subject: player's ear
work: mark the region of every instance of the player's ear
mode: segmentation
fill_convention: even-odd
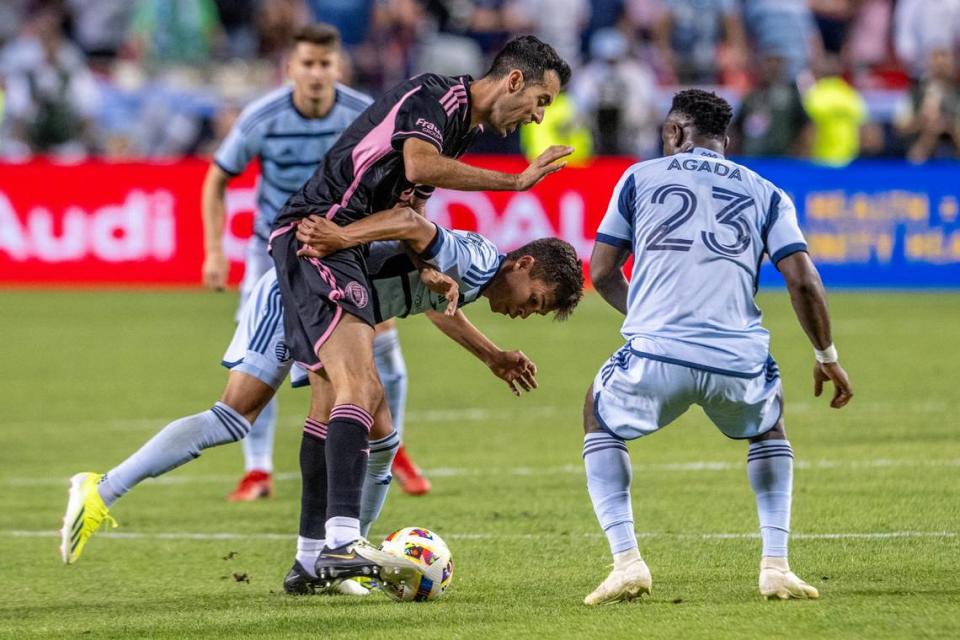
[[[730,137],[725,135],[724,138],[724,143],[723,148],[725,153],[730,143]]]
[[[528,255],[523,255],[516,261],[515,265],[518,270],[525,270],[529,271],[533,266],[535,262],[535,257]]]
[[[682,128],[678,126],[676,122],[668,121],[663,124],[664,136],[665,140],[669,140],[675,149],[678,147],[683,134]]]
[[[521,91],[524,85],[524,79],[523,72],[518,69],[512,69],[507,76],[507,85],[508,89],[511,93],[515,93]]]

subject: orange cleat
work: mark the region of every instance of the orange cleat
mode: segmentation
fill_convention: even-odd
[[[398,450],[392,465],[392,472],[404,492],[410,495],[423,495],[428,493],[431,489],[431,483],[407,455],[405,448],[402,444]]]
[[[233,492],[228,495],[227,499],[231,502],[245,502],[254,501],[260,498],[267,498],[272,496],[273,491],[271,474],[267,472],[259,470],[251,470],[245,474]]]

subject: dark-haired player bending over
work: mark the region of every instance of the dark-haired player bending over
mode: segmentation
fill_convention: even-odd
[[[481,360],[516,393],[536,386],[534,365],[519,351],[502,351],[468,321],[458,307],[486,297],[493,311],[524,319],[532,314],[555,313],[558,320],[569,316],[581,297],[583,280],[580,262],[570,244],[551,238],[537,240],[505,256],[479,234],[443,230],[407,208],[397,208],[343,228],[330,224],[336,235],[326,233],[316,247],[327,252],[335,241],[346,247],[364,240],[364,226],[368,224],[405,241],[371,243],[367,261],[376,298],[377,320],[426,312],[439,328]],[[222,360],[232,369],[220,400],[209,410],[171,422],[139,450],[104,475],[88,472],[74,475],[64,522],[61,551],[64,563],[78,560],[88,539],[105,521],[112,522],[108,510],[127,492],[148,477],[158,477],[198,457],[204,449],[242,439],[291,370],[292,360],[286,347],[276,275],[272,269],[261,278],[241,312],[237,330]],[[399,440],[385,406],[376,416],[366,474],[363,483],[360,517],[363,534],[379,514],[389,486],[391,464]],[[314,562],[324,543],[323,520],[305,518],[301,522],[295,567],[284,586],[291,593],[314,592]],[[324,441],[333,397],[328,384],[318,379],[318,400],[304,428],[304,438],[314,444]],[[301,236],[308,242],[324,228],[305,222]],[[305,484],[326,481],[322,468],[302,479]],[[341,592],[362,593],[347,582],[336,585]],[[435,275],[453,284],[452,293],[436,280]],[[311,513],[317,505],[304,502],[304,513]],[[409,251],[420,252],[421,265]],[[443,315],[453,301],[452,316]]]
[[[334,390],[335,399],[325,442],[303,438],[301,450],[301,471],[305,477],[326,468],[331,482],[304,486],[304,503],[321,503],[315,492],[326,492],[327,513],[310,513],[317,529],[324,528],[329,554],[319,554],[318,571],[328,559],[333,566],[346,557],[373,570],[382,554],[360,538],[359,503],[371,425],[383,401],[384,392],[375,370],[372,346],[376,309],[363,247],[349,248],[322,258],[299,257],[300,242],[294,232],[299,221],[314,213],[342,226],[403,203],[417,209],[436,187],[463,190],[526,190],[564,165],[553,163],[571,152],[567,147],[551,147],[518,175],[476,168],[457,161],[483,127],[504,136],[524,124],[541,121],[544,113],[569,78],[570,68],[551,47],[527,35],[511,41],[496,56],[489,72],[480,79],[423,74],[396,86],[371,105],[341,136],[312,178],[289,199],[277,217],[270,240],[284,309],[285,337],[294,359],[312,372],[322,371]]]
[[[789,570],[787,553],[792,487],[793,454],[784,429],[782,388],[778,369],[769,352],[769,336],[754,300],[760,263],[765,254],[784,276],[797,318],[813,345],[815,394],[819,396],[826,380],[836,385],[831,407],[843,408],[853,395],[847,375],[837,361],[823,287],[798,226],[794,205],[784,192],[748,168],[724,158],[731,108],[723,99],[698,89],[678,92],[661,131],[665,157],[633,165],[620,179],[599,229],[590,265],[593,282],[606,301],[626,316],[620,332],[628,342],[601,368],[587,394],[584,411],[585,435],[583,453],[590,497],[614,558],[614,571],[584,600],[587,605],[605,604],[651,592],[651,573],[638,552],[630,498],[631,467],[625,441],[648,435],[670,424],[693,404],[699,404],[713,423],[728,437],[748,440],[747,473],[756,497],[762,541],[759,587],[764,598],[817,598],[819,592]],[[629,285],[620,270],[631,252],[635,259]]]

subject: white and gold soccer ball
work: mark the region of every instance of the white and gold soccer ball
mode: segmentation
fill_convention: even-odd
[[[406,527],[389,534],[380,546],[383,551],[408,560],[417,565],[421,571],[414,577],[406,580],[383,578],[381,588],[388,596],[397,601],[421,601],[434,600],[442,596],[451,583],[454,567],[450,550],[439,536],[428,529],[416,527]]]

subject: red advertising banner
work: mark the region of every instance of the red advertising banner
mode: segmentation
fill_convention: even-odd
[[[135,284],[199,285],[203,250],[201,210],[201,188],[208,163],[200,158],[166,163],[112,163],[96,161],[67,165],[44,161],[0,165],[0,284]],[[481,232],[506,251],[539,237],[554,236],[567,240],[587,259],[595,230],[606,208],[611,190],[630,161],[626,159],[600,159],[585,167],[571,167],[549,177],[529,193],[469,193],[438,190],[428,203],[427,216],[444,226]],[[229,184],[227,195],[228,217],[224,248],[233,264],[230,281],[237,282],[242,274],[243,246],[250,233],[255,200],[255,167]],[[522,158],[477,156],[469,161],[477,166],[519,173],[526,165]]]

